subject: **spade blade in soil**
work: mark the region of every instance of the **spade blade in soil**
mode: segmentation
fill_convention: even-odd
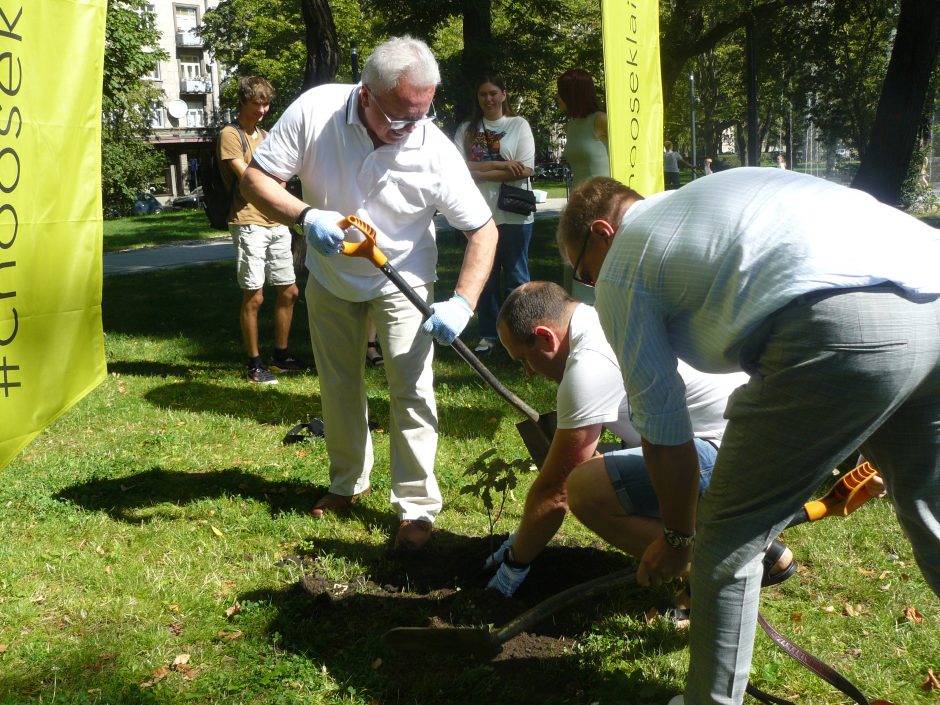
[[[383,636],[384,642],[398,651],[421,652],[444,653],[488,656],[497,655],[502,645],[495,640],[492,630],[481,628],[442,628],[398,627],[387,631]]]
[[[557,420],[557,415],[554,410],[545,414],[540,414],[537,422],[529,419],[516,423],[516,428],[536,466],[540,468],[544,465],[556,428]]]

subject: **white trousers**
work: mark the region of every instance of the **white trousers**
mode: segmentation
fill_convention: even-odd
[[[321,399],[327,449],[330,461],[330,492],[348,497],[368,489],[374,460],[371,436],[368,426],[368,406],[364,371],[368,318],[374,322],[382,348],[390,401],[390,454],[391,484],[390,501],[402,520],[426,519],[432,522],[441,509],[442,498],[434,473],[438,433],[437,411],[433,390],[433,340],[419,329],[424,318],[414,305],[398,292],[363,302],[350,302],[334,296],[311,275],[307,278],[306,295],[311,341],[321,387]],[[433,299],[433,285],[415,289],[428,303]]]

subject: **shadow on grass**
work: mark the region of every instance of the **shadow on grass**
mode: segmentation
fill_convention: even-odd
[[[225,469],[202,473],[168,471],[156,467],[147,471],[120,478],[93,480],[65,488],[52,496],[57,500],[74,504],[86,510],[103,512],[116,520],[135,524],[164,517],[177,518],[178,513],[161,510],[162,505],[180,506],[207,498],[238,497],[267,504],[271,515],[291,512],[306,513],[326,490],[325,486],[293,481],[271,481],[236,468]],[[382,521],[382,515],[374,511],[375,516],[365,517],[374,521]],[[357,506],[354,511],[371,513],[367,507]]]
[[[562,589],[631,565],[623,554],[589,547],[551,545],[533,565],[529,577],[512,600],[484,590],[489,576],[480,569],[490,546],[486,537],[466,537],[437,529],[425,550],[415,556],[400,555],[386,547],[370,547],[336,540],[310,539],[298,561],[313,569],[320,554],[347,558],[367,566],[367,576],[341,584],[310,571],[295,585],[279,590],[256,591],[239,595],[239,602],[265,602],[278,611],[268,628],[277,645],[323,664],[337,682],[355,684],[358,693],[379,702],[444,702],[453,703],[508,702],[524,704],[595,702],[598,691],[613,694],[626,703],[663,703],[673,693],[639,673],[619,672],[603,674],[597,663],[583,657],[576,645],[593,633],[598,623],[620,614],[642,616],[649,607],[651,591],[628,585],[574,603],[539,621],[530,630],[506,642],[497,656],[462,652],[437,639],[426,644],[417,636],[414,652],[395,650],[381,639],[386,630],[402,626],[458,627],[487,630],[489,624],[502,625]],[[635,653],[646,649],[667,651],[685,648],[686,633],[658,620],[619,640],[634,644]]]

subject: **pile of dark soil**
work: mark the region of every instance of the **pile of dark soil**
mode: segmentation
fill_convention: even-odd
[[[309,568],[285,606],[275,626],[284,644],[323,662],[336,676],[346,672],[359,690],[364,686],[381,695],[380,703],[473,702],[549,703],[594,702],[597,685],[591,667],[586,669],[578,652],[578,643],[602,617],[625,611],[639,617],[665,596],[630,584],[568,606],[505,643],[496,655],[464,654],[429,644],[425,652],[396,651],[382,641],[382,634],[395,627],[486,628],[505,624],[529,608],[567,588],[630,566],[630,558],[601,546],[550,545],[535,562],[527,579],[512,600],[485,589],[489,576],[481,567],[491,549],[489,539],[435,531],[433,540],[421,553],[411,556],[388,551],[371,562],[368,575],[346,584],[325,578],[310,556],[296,558]],[[336,555],[337,546],[323,546],[320,552]]]

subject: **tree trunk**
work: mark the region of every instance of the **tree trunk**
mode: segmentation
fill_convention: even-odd
[[[493,45],[492,35],[491,0],[462,0],[463,28],[463,40],[464,46],[462,54],[461,70],[454,102],[458,119],[469,117],[475,98],[472,94],[475,80],[483,73],[492,71],[493,58],[492,53]]]
[[[940,3],[935,0],[902,0],[896,36],[873,127],[863,159],[852,186],[868,192],[880,201],[893,205],[898,205],[902,186],[905,180],[921,122],[930,79],[940,48]]]
[[[302,14],[305,25],[305,43],[307,51],[307,57],[304,76],[303,89],[305,91],[315,86],[334,81],[337,73],[339,58],[338,43],[335,25],[328,0],[300,0]]]

